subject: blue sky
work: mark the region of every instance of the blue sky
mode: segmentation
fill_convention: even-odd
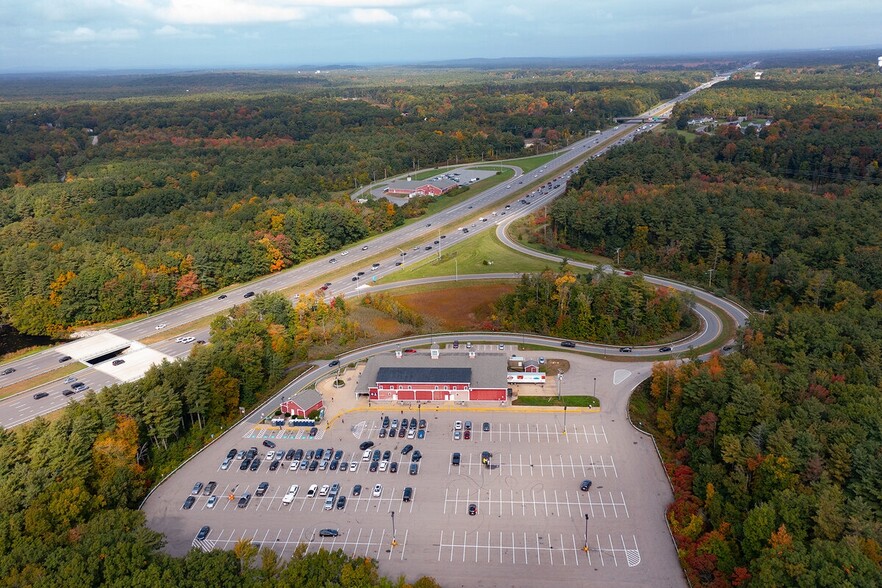
[[[162,68],[288,67],[304,64],[412,62],[475,57],[554,57],[669,54],[836,47],[850,45],[882,45],[882,3],[857,0],[317,0],[0,0],[0,72]]]

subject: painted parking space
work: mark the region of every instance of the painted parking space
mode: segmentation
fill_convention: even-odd
[[[409,529],[397,529],[395,537],[395,546],[390,529],[357,528],[337,529],[340,534],[336,537],[321,537],[319,528],[280,528],[263,529],[235,528],[212,531],[206,540],[192,542],[194,547],[207,551],[215,549],[232,550],[238,542],[246,540],[257,546],[273,549],[282,558],[291,556],[298,545],[303,544],[307,545],[307,553],[325,549],[329,551],[340,549],[352,557],[366,557],[389,560],[394,559],[404,560],[409,537]]]
[[[531,488],[519,490],[505,489],[489,490],[472,488],[464,485],[461,487],[447,488],[445,492],[443,514],[455,514],[467,513],[468,505],[475,504],[478,512],[489,516],[506,517],[563,517],[582,520],[588,514],[592,519],[601,518],[631,518],[622,492],[600,491],[574,492]]]
[[[482,442],[527,443],[558,443],[575,444],[582,443],[607,445],[609,441],[603,425],[570,424],[564,427],[562,422],[560,428],[550,423],[535,424],[515,423],[491,423],[491,431],[485,431],[475,423],[475,429],[471,434],[472,438]]]
[[[570,455],[556,454],[507,454],[493,453],[489,469],[481,463],[481,456],[479,452],[460,452],[461,456],[460,466],[448,464],[448,475],[455,474],[470,476],[513,476],[530,477],[573,478],[582,479],[588,477],[597,478],[601,476],[608,478],[618,478],[618,473],[613,456],[585,454]]]
[[[464,563],[493,563],[519,565],[576,566],[618,566],[636,567],[641,561],[636,536],[590,535],[586,544],[585,535],[557,533],[537,533],[493,531],[471,531],[441,530],[438,544],[437,562]]]
[[[249,429],[243,434],[243,438],[247,439],[270,440],[320,440],[324,437],[325,427],[318,427],[317,434],[313,437],[308,436],[311,429],[303,427],[275,427],[266,425],[260,425]]]

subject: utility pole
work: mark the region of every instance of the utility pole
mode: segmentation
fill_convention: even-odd
[[[588,525],[589,515],[585,513],[585,543],[583,549],[586,553],[589,551],[588,542]]]
[[[398,545],[396,540],[395,537],[395,527],[394,516],[395,512],[391,510],[390,515],[391,513],[392,527],[392,538],[391,547],[394,547],[393,548]],[[586,540],[586,545],[587,543],[587,539]],[[586,517],[587,519],[587,514]],[[587,533],[586,536],[587,537]]]
[[[620,249],[618,246],[616,249],[616,264],[617,266],[620,265]]]
[[[710,290],[711,286],[714,269],[712,268],[708,270],[709,277],[708,286],[708,290]]]

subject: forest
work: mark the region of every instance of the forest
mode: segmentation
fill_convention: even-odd
[[[568,192],[549,211],[553,229],[546,245],[615,257],[618,248],[622,267],[673,276],[740,300],[757,310],[732,353],[703,361],[656,363],[652,379],[632,400],[632,417],[650,428],[660,447],[676,497],[667,514],[685,572],[693,586],[882,586],[882,242],[882,195],[878,165],[882,151],[882,101],[879,78],[868,79],[862,66],[827,66],[768,70],[760,83],[745,76],[714,88],[679,106],[670,129],[640,139],[584,166]],[[708,135],[684,132],[683,121],[705,114],[717,117],[756,117],[774,121],[757,131],[724,124]]]
[[[494,307],[495,321],[501,330],[513,332],[530,332],[562,338],[613,344],[642,344],[657,341],[672,334],[689,329],[697,321],[690,312],[690,302],[683,299],[678,292],[654,286],[637,277],[626,278],[598,271],[590,275],[576,276],[564,266],[559,272],[548,270],[540,274],[524,274],[514,293],[502,297]]]
[[[380,84],[357,72],[325,81],[255,75],[152,77],[158,95],[124,99],[59,99],[34,101],[22,90],[0,106],[4,126],[0,126],[0,319],[26,334],[63,337],[71,328],[154,312],[180,302],[295,265],[395,227],[425,210],[416,203],[398,208],[381,201],[358,204],[347,196],[359,185],[416,168],[524,155],[524,137],[542,137],[548,150],[610,123],[615,116],[632,114],[707,77],[706,73],[571,72],[492,74],[481,84],[476,74],[461,75],[465,80],[442,85],[385,80]],[[114,83],[96,81],[97,92],[144,91],[152,83],[128,76]],[[185,87],[204,90],[187,97],[173,95]],[[72,79],[72,92],[85,91],[82,83]],[[246,85],[248,92],[232,91],[238,82]],[[47,84],[39,80],[32,82],[33,92]]]

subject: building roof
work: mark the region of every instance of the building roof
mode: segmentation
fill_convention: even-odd
[[[379,380],[389,382],[378,377],[382,368],[408,369],[413,368],[428,368],[446,370],[466,369],[471,373],[468,380],[471,389],[498,388],[507,387],[507,357],[502,353],[481,353],[470,359],[468,352],[453,352],[441,350],[439,357],[433,360],[427,351],[419,351],[414,354],[406,354],[397,359],[394,354],[382,354],[370,358],[357,384],[356,391],[360,394],[367,394],[370,387],[375,386]],[[450,375],[455,372],[446,372]]]
[[[323,400],[322,396],[316,389],[306,389],[288,399],[286,402],[293,402],[302,409],[305,410],[311,408]]]
[[[393,181],[388,186],[390,190],[406,190],[415,191],[420,188],[431,185],[443,191],[445,191],[458,186],[459,184],[451,180],[446,179],[436,180],[430,180],[412,181],[403,180],[401,181]]]
[[[376,377],[376,382],[389,383],[470,383],[472,369],[465,367],[434,367],[403,366],[399,367],[380,367]]]

